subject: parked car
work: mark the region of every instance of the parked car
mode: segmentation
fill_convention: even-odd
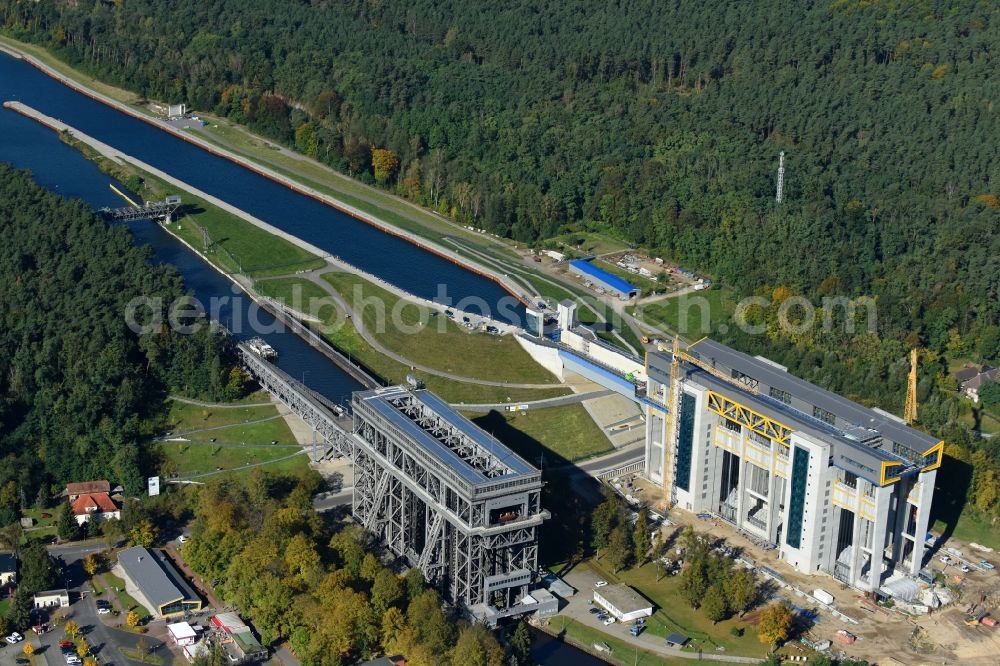
[[[970,572],[970,567],[967,565],[963,563],[962,565],[961,563],[960,569],[963,573],[967,573]]]
[[[611,617],[609,617],[603,621],[603,626],[608,626],[615,623],[616,622],[615,618]]]
[[[73,648],[74,646],[73,641],[63,639],[59,643],[60,648],[64,649],[69,648]],[[101,603],[99,600],[98,604],[100,607]]]
[[[98,607],[97,611],[98,615],[104,615],[109,614],[111,613],[111,609],[107,607],[103,606],[102,607]]]
[[[645,629],[645,625],[635,625],[630,628],[630,634],[634,637],[639,636]]]
[[[595,588],[600,588],[608,585],[607,581],[603,580],[598,580],[594,585]]]
[[[181,544],[187,543],[186,542],[190,539],[189,535],[183,534],[178,538],[178,542]]]
[[[984,559],[979,562],[979,564],[982,568],[986,570],[993,570],[996,568],[995,565]]]
[[[13,633],[4,638],[7,643],[12,645],[17,643],[23,641],[23,636],[17,632],[13,632]]]
[[[602,611],[598,608],[596,607],[592,607],[587,610],[591,614],[600,614],[601,612]]]
[[[939,557],[939,561],[940,561],[945,564],[949,564],[951,563],[951,559],[948,555],[943,555]]]

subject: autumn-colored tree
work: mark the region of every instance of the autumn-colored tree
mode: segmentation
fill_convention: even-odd
[[[87,656],[90,652],[90,647],[85,638],[79,637],[76,642],[76,651],[78,655],[81,659]]]
[[[87,575],[92,577],[96,574],[99,568],[99,563],[98,556],[93,553],[86,555],[83,564],[83,568]]]
[[[391,177],[395,174],[399,166],[399,159],[392,151],[382,148],[377,148],[372,150],[371,157],[376,182],[383,184],[387,183]]]
[[[792,626],[793,615],[790,607],[785,603],[776,603],[765,609],[761,615],[758,631],[759,639],[762,643],[766,644],[773,650],[789,637]]]
[[[131,609],[126,616],[126,624],[130,627],[134,628],[138,626],[141,620],[140,615]]]
[[[31,641],[25,643],[22,649],[24,655],[29,657],[34,654],[35,648]]]
[[[475,624],[461,629],[455,646],[451,652],[451,665],[456,666],[503,666],[505,662],[505,654],[494,635],[481,624]]]
[[[70,620],[65,623],[64,627],[64,631],[66,635],[72,639],[76,637],[80,632],[80,627],[74,620]]]
[[[91,656],[84,659],[83,660],[82,666],[98,666],[98,662],[95,658]]]
[[[130,530],[129,535],[131,546],[142,546],[148,548],[154,544],[158,535],[158,529],[147,519],[143,519]]]

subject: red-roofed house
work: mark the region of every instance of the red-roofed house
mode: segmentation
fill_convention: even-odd
[[[71,503],[75,502],[79,496],[87,494],[98,493],[110,494],[111,490],[110,483],[106,480],[98,480],[96,481],[80,482],[67,484],[65,494]]]
[[[110,497],[110,485],[108,481],[92,481],[94,482],[72,483],[67,485],[66,492],[77,522],[80,526],[92,518],[96,520],[115,519],[120,519],[120,509]]]

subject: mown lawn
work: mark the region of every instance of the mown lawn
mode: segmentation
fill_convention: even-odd
[[[557,379],[533,360],[518,344],[512,336],[499,336],[469,331],[447,318],[439,315],[421,318],[417,305],[400,306],[400,299],[392,293],[371,284],[352,273],[325,273],[323,277],[351,304],[360,303],[355,294],[366,300],[374,298],[383,303],[385,316],[380,316],[379,307],[365,306],[361,312],[366,329],[388,348],[418,363],[447,372],[475,378],[508,381],[512,383],[557,383]],[[393,319],[393,313],[399,313],[398,322]]]
[[[294,458],[287,460],[280,460],[302,450],[299,445],[218,446],[210,444],[198,444],[162,442],[157,445],[163,456],[160,468],[162,472],[186,477],[198,474],[222,470],[231,470],[248,465],[266,463],[269,471],[285,471],[303,466],[307,461],[305,456],[300,456],[301,460]]]
[[[122,612],[121,620],[124,622],[128,612],[133,609],[140,617],[140,619],[145,620],[151,617],[149,611],[126,592],[124,580],[111,573],[104,573],[103,576],[107,585],[109,586],[109,590],[117,596]]]
[[[564,633],[569,642],[578,644],[592,651],[594,644],[605,644],[612,649],[611,654],[603,653],[602,658],[612,663],[624,666],[678,666],[689,663],[687,659],[671,659],[649,651],[639,649],[622,638],[615,637],[562,615],[558,615],[551,618],[549,622],[549,629],[559,633]],[[620,630],[621,625],[616,624],[611,627]]]
[[[270,443],[274,438],[285,444],[294,443],[291,433],[283,419],[277,418],[279,414],[276,406],[271,405],[251,407],[210,407],[195,405],[178,401],[171,401],[170,408],[165,424],[167,429],[175,436],[183,436],[193,439],[208,439],[216,436],[221,441],[224,434],[229,441],[252,443]],[[253,437],[259,434],[261,438],[272,435],[265,440],[251,442],[245,437]],[[206,429],[226,426],[227,430],[211,431]],[[261,423],[250,423],[263,419],[274,419]],[[204,431],[185,435],[184,433],[195,430]],[[247,423],[242,431],[237,427]],[[236,428],[229,432],[230,427]]]
[[[952,535],[954,538],[969,542],[974,542],[1000,551],[1000,530],[983,519],[966,511],[960,515]],[[937,533],[943,533],[946,528],[946,523],[941,520],[936,520],[932,528]],[[972,558],[975,554],[974,550],[967,554]],[[994,562],[994,564],[1000,564],[1000,562]]]
[[[643,319],[654,325],[659,325],[679,334],[686,339],[692,341],[711,334],[724,324],[730,327],[736,304],[733,292],[725,288],[704,290],[635,307],[628,309],[638,318]]]
[[[613,450],[613,446],[582,405],[578,403],[537,409],[531,408],[524,413],[494,411],[487,414],[467,414],[478,426],[491,433],[532,464],[538,466],[540,456],[546,456],[545,466],[558,463],[560,458],[569,461],[577,461]]]
[[[691,638],[690,649],[696,652],[699,647],[706,653],[716,653],[716,648],[720,646],[725,648],[724,654],[730,654],[764,658],[767,649],[758,640],[756,627],[736,617],[712,625],[700,610],[692,609],[690,605],[680,594],[680,576],[667,576],[656,582],[656,566],[651,563],[644,566],[613,574],[604,562],[591,559],[579,566],[591,569],[602,578],[614,583],[619,582],[632,586],[656,606],[654,614],[648,621],[648,632],[664,638],[672,632],[679,632]],[[743,637],[732,636],[732,627],[741,627],[745,629]]]

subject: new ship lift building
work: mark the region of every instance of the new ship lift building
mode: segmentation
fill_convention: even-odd
[[[508,613],[520,605],[537,573],[538,543],[537,529],[550,514],[541,508],[541,472],[429,391],[397,386],[353,393],[352,404],[354,436],[356,440],[353,515],[367,529],[380,537],[391,551],[422,570],[426,579],[449,601],[481,617],[494,617],[499,609]]]
[[[570,267],[572,272],[590,281],[609,292],[616,295],[622,300],[628,300],[638,295],[640,290],[625,280],[596,266],[590,262],[583,260],[575,260],[570,262]]]
[[[794,376],[772,361],[744,354],[706,338],[675,356],[654,352],[647,356],[646,476],[663,485],[674,505],[692,512],[710,512],[755,537],[776,546],[780,558],[804,573],[824,572],[857,589],[875,592],[892,576],[916,576],[921,569],[937,470],[943,459],[943,441],[912,428],[893,415],[865,407]]]

